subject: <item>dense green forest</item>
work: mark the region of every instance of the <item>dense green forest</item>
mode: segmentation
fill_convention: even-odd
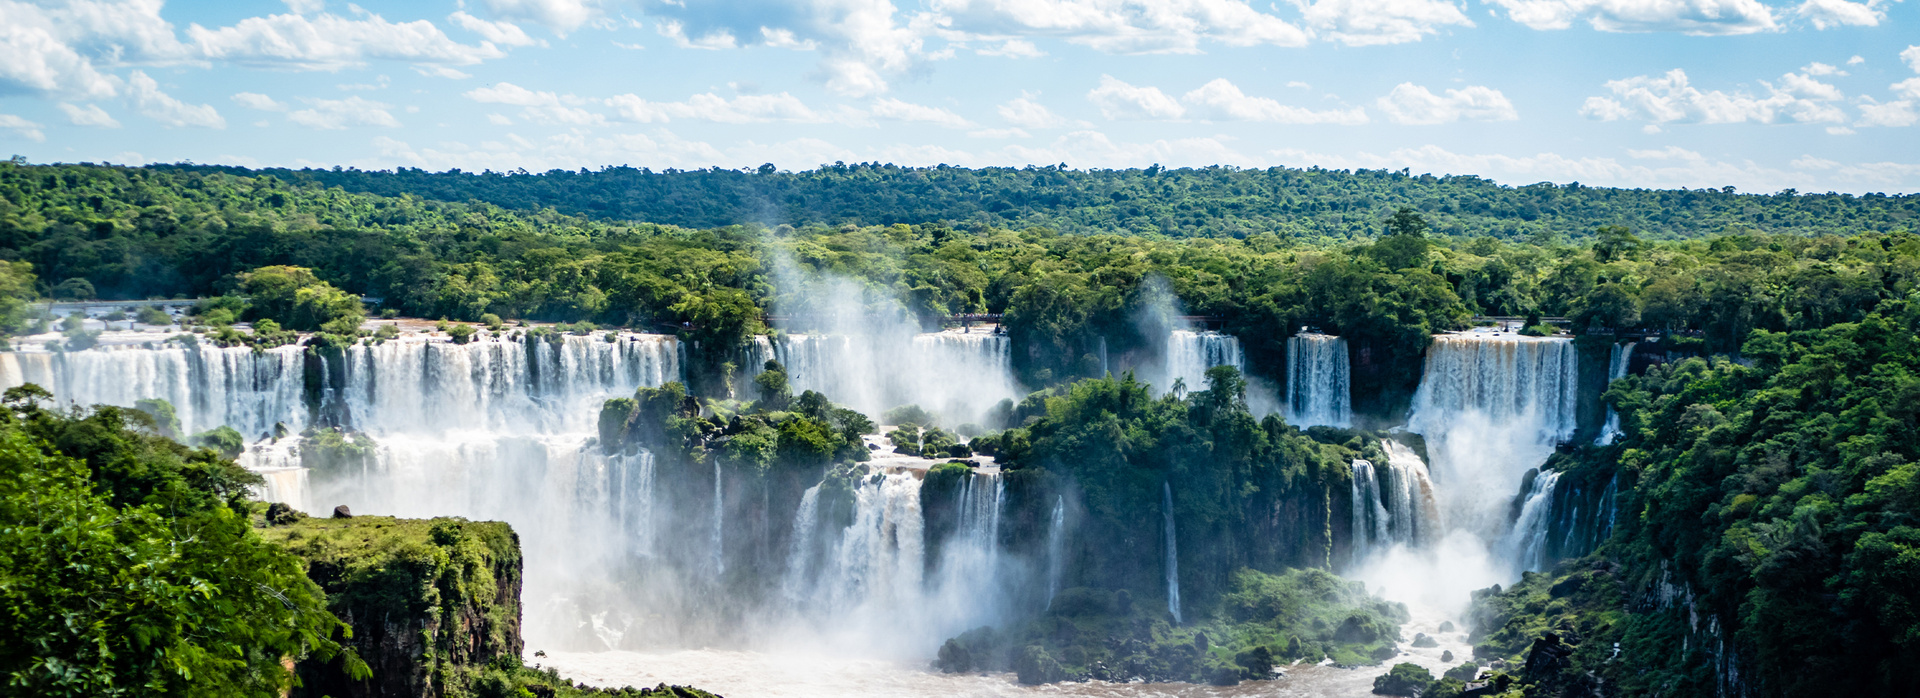
[[[1224,318],[1224,329],[1246,338],[1254,373],[1279,378],[1285,337],[1302,326],[1316,326],[1359,344],[1355,380],[1362,411],[1389,414],[1413,387],[1415,366],[1431,332],[1461,327],[1473,315],[1568,316],[1576,330],[1641,327],[1699,334],[1710,351],[1733,352],[1751,330],[1794,331],[1859,319],[1883,299],[1905,297],[1920,272],[1920,239],[1892,221],[1851,236],[1693,232],[1689,240],[1649,241],[1640,231],[1591,219],[1572,227],[1584,240],[1448,233],[1443,212],[1367,213],[1364,240],[1309,238],[1269,232],[1222,238],[1118,234],[1061,235],[1051,229],[918,223],[686,228],[418,198],[358,193],[268,174],[242,175],[215,169],[0,165],[0,291],[10,291],[9,329],[25,328],[21,297],[141,298],[250,292],[247,275],[262,267],[293,266],[336,289],[380,299],[380,308],[412,316],[481,322],[489,317],[593,323],[682,334],[715,349],[695,358],[716,370],[748,335],[765,331],[767,315],[806,313],[781,266],[850,278],[866,286],[870,303],[902,305],[930,328],[952,313],[1004,313],[1021,380],[1036,388],[1098,373],[1095,344],[1104,338],[1116,354],[1153,351],[1157,331],[1138,320],[1170,293],[1186,313]],[[271,302],[235,316],[272,318],[279,327],[310,330],[338,316]],[[1853,205],[1893,206],[1896,200],[1859,198]],[[1835,213],[1818,219],[1838,226],[1847,216]]]
[[[1073,170],[1058,166],[1017,168],[898,167],[893,165],[836,163],[801,172],[720,169],[658,172],[628,167],[536,173],[457,172],[264,169],[180,165],[155,167],[161,170],[273,176],[285,181],[391,196],[407,195],[445,201],[479,201],[521,211],[553,210],[600,219],[637,220],[699,228],[747,224],[831,224],[882,225],[939,222],[1017,229],[1042,227],[1073,234],[1116,233],[1195,237],[1243,237],[1265,233],[1306,240],[1349,241],[1374,236],[1378,220],[1402,207],[1416,209],[1446,235],[1488,235],[1507,240],[1587,237],[1597,225],[1622,225],[1659,239],[1750,233],[1841,234],[1909,227],[1920,212],[1920,196],[1827,194],[1738,194],[1728,189],[1654,190],[1543,184],[1509,188],[1475,176],[1410,175],[1407,171],[1213,167],[1198,169]]]

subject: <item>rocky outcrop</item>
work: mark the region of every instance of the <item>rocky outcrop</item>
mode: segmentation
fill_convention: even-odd
[[[508,663],[517,668],[522,650],[520,600],[522,565],[518,538],[507,524],[449,519],[413,520],[361,516],[343,519],[305,519],[264,529],[263,535],[306,559],[309,577],[326,591],[329,609],[352,628],[352,636],[341,641],[365,662],[371,675],[359,680],[346,674],[341,663],[302,663],[298,668],[302,684],[292,696],[330,696],[334,698],[448,698],[471,695],[473,684],[491,663]]]

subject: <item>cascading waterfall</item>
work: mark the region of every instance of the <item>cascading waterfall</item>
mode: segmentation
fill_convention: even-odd
[[[1443,517],[1453,526],[1489,540],[1500,536],[1508,523],[1505,506],[1526,471],[1543,463],[1557,445],[1574,435],[1578,381],[1578,356],[1571,341],[1476,333],[1436,336],[1428,352],[1423,377],[1414,397],[1408,430],[1425,436]]]
[[[1165,376],[1166,385],[1159,388],[1162,393],[1170,391],[1176,383],[1182,384],[1187,392],[1207,390],[1206,370],[1216,366],[1231,365],[1245,372],[1245,359],[1239,340],[1232,335],[1209,331],[1174,330],[1169,337],[1166,353]]]
[[[715,459],[713,465],[713,476],[714,480],[713,493],[711,541],[712,561],[716,576],[725,574],[724,537],[725,510],[724,487],[724,479],[719,460]]]
[[[813,389],[834,401],[874,416],[899,405],[916,404],[958,423],[976,421],[1002,399],[1017,399],[1023,394],[1012,375],[1010,338],[988,332],[953,330],[904,336],[884,335],[824,335],[788,334],[775,338],[756,336],[750,352],[751,374],[758,374],[769,359],[779,361],[789,374],[789,383],[794,394]]]
[[[1051,512],[1047,542],[1048,558],[1048,593],[1046,607],[1051,607],[1051,602],[1058,593],[1060,589],[1064,572],[1064,539],[1065,515],[1064,496],[1056,496],[1056,502]]]
[[[250,348],[184,347],[169,342],[156,348],[128,345],[104,346],[80,352],[50,352],[37,345],[22,345],[18,351],[0,353],[0,390],[32,382],[50,391],[60,406],[101,404],[131,407],[140,399],[164,399],[172,404],[184,433],[194,434],[226,424],[250,440],[272,433],[277,423],[297,432],[307,423],[304,396],[304,356],[300,347],[286,346],[257,352]]]
[[[808,589],[808,585],[812,577],[819,520],[818,505],[821,485],[815,485],[805,490],[794,517],[792,536],[782,589],[789,605],[798,607]]]
[[[1549,530],[1548,523],[1554,491],[1560,475],[1557,471],[1542,471],[1533,477],[1522,498],[1519,515],[1503,546],[1507,558],[1513,566],[1515,573],[1542,570],[1551,564],[1548,558]]]
[[[633,554],[645,556],[653,554],[654,532],[654,488],[655,466],[654,454],[644,449],[632,454],[618,454],[606,457],[618,496],[612,497],[610,503],[614,510],[613,514],[619,530],[629,533]]]
[[[1163,505],[1165,521],[1166,555],[1165,573],[1169,610],[1176,624],[1183,623],[1179,587],[1177,546],[1175,524],[1171,494],[1170,483],[1163,482]]]
[[[1355,563],[1364,562],[1372,552],[1394,544],[1421,544],[1435,538],[1440,518],[1433,488],[1424,461],[1409,447],[1392,438],[1381,443],[1388,456],[1384,469],[1360,458],[1353,462],[1353,529],[1352,558]]]
[[[847,627],[875,627],[870,621],[902,622],[920,616],[917,602],[921,598],[924,569],[923,519],[920,507],[920,480],[907,472],[869,476],[856,488],[854,522],[844,530],[828,567],[817,580],[829,613],[854,622]]]
[[[1624,378],[1628,374],[1632,353],[1637,342],[1628,342],[1623,344],[1617,343],[1612,346],[1609,361],[1609,383]],[[1595,441],[1595,445],[1606,446],[1611,445],[1621,434],[1619,413],[1608,404],[1605,424],[1600,435]]]
[[[1348,348],[1344,338],[1315,333],[1303,333],[1287,339],[1288,367],[1286,393],[1287,420],[1298,426],[1326,425],[1345,428],[1351,424],[1351,403]]]
[[[1376,545],[1390,541],[1389,514],[1381,501],[1379,481],[1372,463],[1364,459],[1355,459],[1352,463],[1351,505],[1352,509],[1352,538],[1351,542],[1352,560],[1357,565],[1369,559]]]

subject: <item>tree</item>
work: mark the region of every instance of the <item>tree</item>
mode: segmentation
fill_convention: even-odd
[[[1395,270],[1425,266],[1431,246],[1425,235],[1429,227],[1425,219],[1410,209],[1402,208],[1390,217],[1385,224],[1387,234],[1372,246],[1368,253],[1388,268]]]
[[[13,389],[0,413],[0,609],[0,678],[12,691],[41,696],[280,696],[294,681],[283,658],[334,657],[340,650],[333,638],[347,627],[326,610],[320,590],[307,578],[301,561],[255,534],[244,515],[247,474],[222,456],[128,429],[127,413],[111,408],[73,417],[39,409],[31,391]],[[348,655],[348,672],[365,677],[365,664]]]

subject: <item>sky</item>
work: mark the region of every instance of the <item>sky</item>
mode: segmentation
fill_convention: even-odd
[[[516,0],[125,2],[0,0],[0,152],[36,162],[194,162],[253,166],[537,170],[604,167],[808,169],[837,161],[982,167],[1064,164],[1074,169],[1170,166],[1377,168],[1481,176],[1514,186],[1544,181],[1606,186],[1907,193],[1920,189],[1920,0],[920,0]]]

